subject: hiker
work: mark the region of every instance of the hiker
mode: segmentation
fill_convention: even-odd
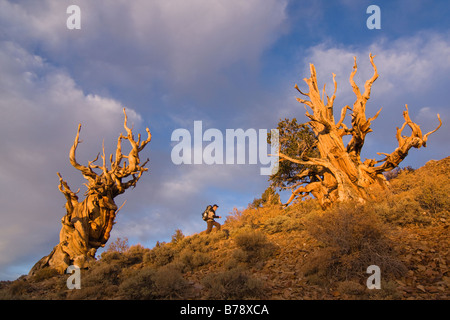
[[[207,221],[207,227],[206,234],[209,234],[212,230],[213,226],[215,226],[217,230],[220,230],[221,229],[221,225],[213,219],[217,218],[221,218],[221,216],[216,216],[215,212],[219,205],[215,204],[209,210],[207,214],[206,223]]]

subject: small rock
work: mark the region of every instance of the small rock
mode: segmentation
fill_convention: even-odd
[[[426,292],[425,287],[422,285],[417,285],[416,287],[421,290],[421,291]]]

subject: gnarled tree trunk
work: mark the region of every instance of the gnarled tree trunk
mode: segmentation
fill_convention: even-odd
[[[76,159],[76,149],[80,142],[79,138],[81,123],[78,128],[74,143],[71,148],[69,158],[72,165],[79,170],[87,181],[87,189],[84,200],[79,203],[77,192],[72,192],[65,180],[57,173],[60,179],[59,189],[64,195],[67,201],[65,206],[67,214],[61,219],[60,243],[54,247],[51,253],[38,261],[30,271],[30,275],[45,267],[55,268],[59,273],[64,273],[68,266],[72,264],[85,269],[95,258],[96,249],[104,246],[109,239],[116,215],[120,209],[114,202],[114,198],[130,187],[134,187],[143,173],[149,169],[144,167],[148,160],[140,165],[139,153],[151,140],[151,134],[147,127],[147,139],[141,142],[141,136],[135,141],[132,131],[127,125],[127,116],[124,107],[124,127],[127,133],[126,137],[121,134],[118,139],[115,157],[111,154],[109,158],[110,168],[107,167],[104,147],[101,157],[103,161],[102,166],[93,164],[98,160],[100,154],[86,166],[80,165]],[[131,145],[131,152],[127,155],[122,155],[121,144],[123,139],[128,140]],[[93,169],[99,169],[102,173],[97,173]],[[124,160],[122,164],[123,158],[128,159],[128,164]],[[131,176],[127,182],[123,180]]]
[[[324,85],[322,96],[318,87],[315,68],[313,64],[310,65],[311,75],[309,79],[304,79],[309,88],[309,93],[303,93],[296,84],[295,88],[308,100],[297,98],[297,100],[305,105],[306,115],[310,120],[308,124],[314,132],[318,140],[317,147],[321,157],[313,158],[303,156],[295,158],[279,153],[280,161],[290,161],[300,164],[318,166],[319,177],[314,182],[301,186],[293,190],[287,205],[294,199],[311,194],[317,198],[324,208],[336,201],[356,200],[363,202],[371,197],[371,190],[376,186],[383,188],[387,187],[388,183],[382,173],[394,169],[405,158],[412,147],[416,148],[425,147],[429,135],[437,130],[442,124],[438,113],[439,125],[435,130],[423,135],[419,126],[410,119],[407,106],[403,114],[405,121],[402,127],[397,129],[396,135],[399,146],[390,154],[378,153],[385,156],[382,160],[366,159],[363,163],[359,157],[364,144],[366,134],[372,131],[370,127],[372,121],[378,117],[381,109],[372,117],[367,120],[366,113],[366,104],[370,96],[371,88],[378,75],[377,69],[373,60],[374,56],[370,55],[370,61],[374,70],[373,76],[365,82],[363,94],[353,79],[357,71],[356,57],[350,77],[350,83],[357,98],[352,107],[344,106],[341,111],[340,118],[336,123],[333,112],[335,96],[337,85],[333,73],[334,92],[331,98],[326,94]],[[343,123],[348,110],[352,110],[350,129]],[[402,136],[402,132],[407,124],[413,131],[409,137]],[[345,146],[342,138],[346,135],[351,135],[351,141]],[[311,174],[308,170],[298,175],[307,176]],[[307,106],[314,112],[309,113]],[[326,104],[323,100],[326,95]],[[317,170],[314,175],[317,178]]]

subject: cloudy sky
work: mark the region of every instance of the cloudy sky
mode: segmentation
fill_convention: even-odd
[[[440,159],[449,155],[449,128],[450,42],[448,1],[377,1],[381,11],[381,29],[369,30],[365,23],[370,16],[366,11],[371,1],[352,0],[320,1],[268,0],[138,0],[131,1],[32,0],[0,0],[0,218],[0,280],[14,279],[25,273],[57,244],[65,199],[57,189],[59,171],[74,191],[83,185],[82,176],[69,164],[68,155],[79,122],[83,124],[77,158],[82,163],[92,160],[100,150],[103,139],[108,153],[112,153],[123,123],[122,107],[126,107],[135,133],[145,133],[145,126],[150,128],[153,138],[141,154],[143,158],[150,157],[149,172],[144,174],[136,187],[115,199],[118,205],[128,201],[119,214],[111,238],[128,237],[130,243],[152,247],[157,240],[168,241],[177,228],[188,234],[202,231],[206,226],[199,216],[208,203],[220,204],[218,213],[224,217],[235,208],[243,209],[268,186],[267,177],[259,174],[261,165],[176,165],[171,161],[172,131],[182,127],[193,133],[194,121],[201,120],[205,129],[274,129],[280,118],[294,117],[305,123],[304,108],[296,100],[295,82],[307,89],[302,79],[309,76],[309,63],[315,63],[320,85],[332,86],[332,71],[336,74],[338,89],[335,103],[336,111],[355,100],[348,80],[355,55],[358,61],[357,83],[362,85],[372,74],[368,53],[374,53],[380,76],[374,85],[366,113],[371,116],[382,106],[383,111],[372,126],[374,132],[367,137],[363,157],[374,158],[377,152],[392,152],[396,147],[395,128],[403,123],[402,111],[407,103],[412,117],[427,132],[437,125],[436,113],[440,113],[444,126],[431,136],[426,149],[412,150],[402,165],[420,167],[431,159]],[[68,30],[66,8],[74,3],[81,8],[81,30]]]

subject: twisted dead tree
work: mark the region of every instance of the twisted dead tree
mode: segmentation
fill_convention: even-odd
[[[135,187],[143,172],[148,171],[145,166],[150,159],[141,164],[139,154],[151,140],[151,133],[147,127],[147,138],[141,142],[141,135],[135,140],[132,131],[127,125],[127,116],[124,107],[124,125],[127,135],[125,136],[121,133],[118,139],[115,155],[111,154],[109,158],[109,169],[103,144],[102,165],[95,164],[99,158],[100,152],[93,161],[88,162],[87,166],[79,164],[76,159],[76,150],[80,142],[79,137],[81,127],[80,123],[73,145],[70,150],[69,159],[72,166],[79,170],[87,181],[87,189],[84,200],[79,202],[78,194],[80,190],[73,192],[58,171],[59,183],[58,188],[65,197],[67,201],[65,205],[66,215],[61,219],[60,243],[54,247],[50,254],[39,260],[30,271],[30,275],[45,267],[51,267],[63,274],[69,265],[75,265],[81,268],[86,268],[95,258],[96,249],[104,246],[109,239],[116,215],[119,209],[113,199],[130,187]],[[122,140],[128,140],[131,146],[131,150],[128,155],[122,154]]]
[[[297,98],[299,102],[305,105],[306,115],[310,120],[307,124],[313,131],[317,139],[316,146],[319,152],[320,157],[309,157],[304,154],[294,157],[279,152],[280,161],[289,161],[309,168],[297,174],[302,178],[309,183],[301,183],[292,189],[292,194],[286,205],[293,200],[312,194],[324,208],[336,201],[356,200],[363,202],[372,197],[373,192],[376,187],[386,188],[388,183],[382,173],[396,168],[406,156],[412,147],[416,148],[425,147],[429,136],[440,128],[442,122],[438,113],[439,124],[436,129],[423,135],[419,125],[415,124],[410,118],[407,105],[403,113],[404,123],[397,131],[396,136],[399,146],[391,153],[377,153],[385,157],[379,160],[371,159],[361,160],[360,156],[367,134],[372,131],[371,124],[380,114],[381,108],[373,117],[367,118],[366,113],[366,104],[370,97],[371,89],[374,82],[378,77],[377,68],[373,60],[374,56],[370,53],[370,62],[374,71],[372,77],[365,82],[363,93],[353,80],[357,71],[356,56],[354,60],[354,65],[350,77],[350,83],[353,89],[356,99],[352,107],[346,105],[341,110],[339,120],[335,121],[333,104],[336,96],[337,84],[333,73],[334,93],[330,98],[323,87],[322,95],[319,89],[314,65],[310,64],[310,78],[304,79],[310,91],[304,94],[296,84],[295,87],[305,99]],[[344,122],[348,110],[351,111],[351,127],[347,127]],[[410,136],[403,136],[402,133],[407,125],[411,130]],[[347,135],[351,136],[349,143],[345,147],[343,139]],[[312,166],[316,170],[310,170]],[[308,107],[313,112],[309,112]]]

